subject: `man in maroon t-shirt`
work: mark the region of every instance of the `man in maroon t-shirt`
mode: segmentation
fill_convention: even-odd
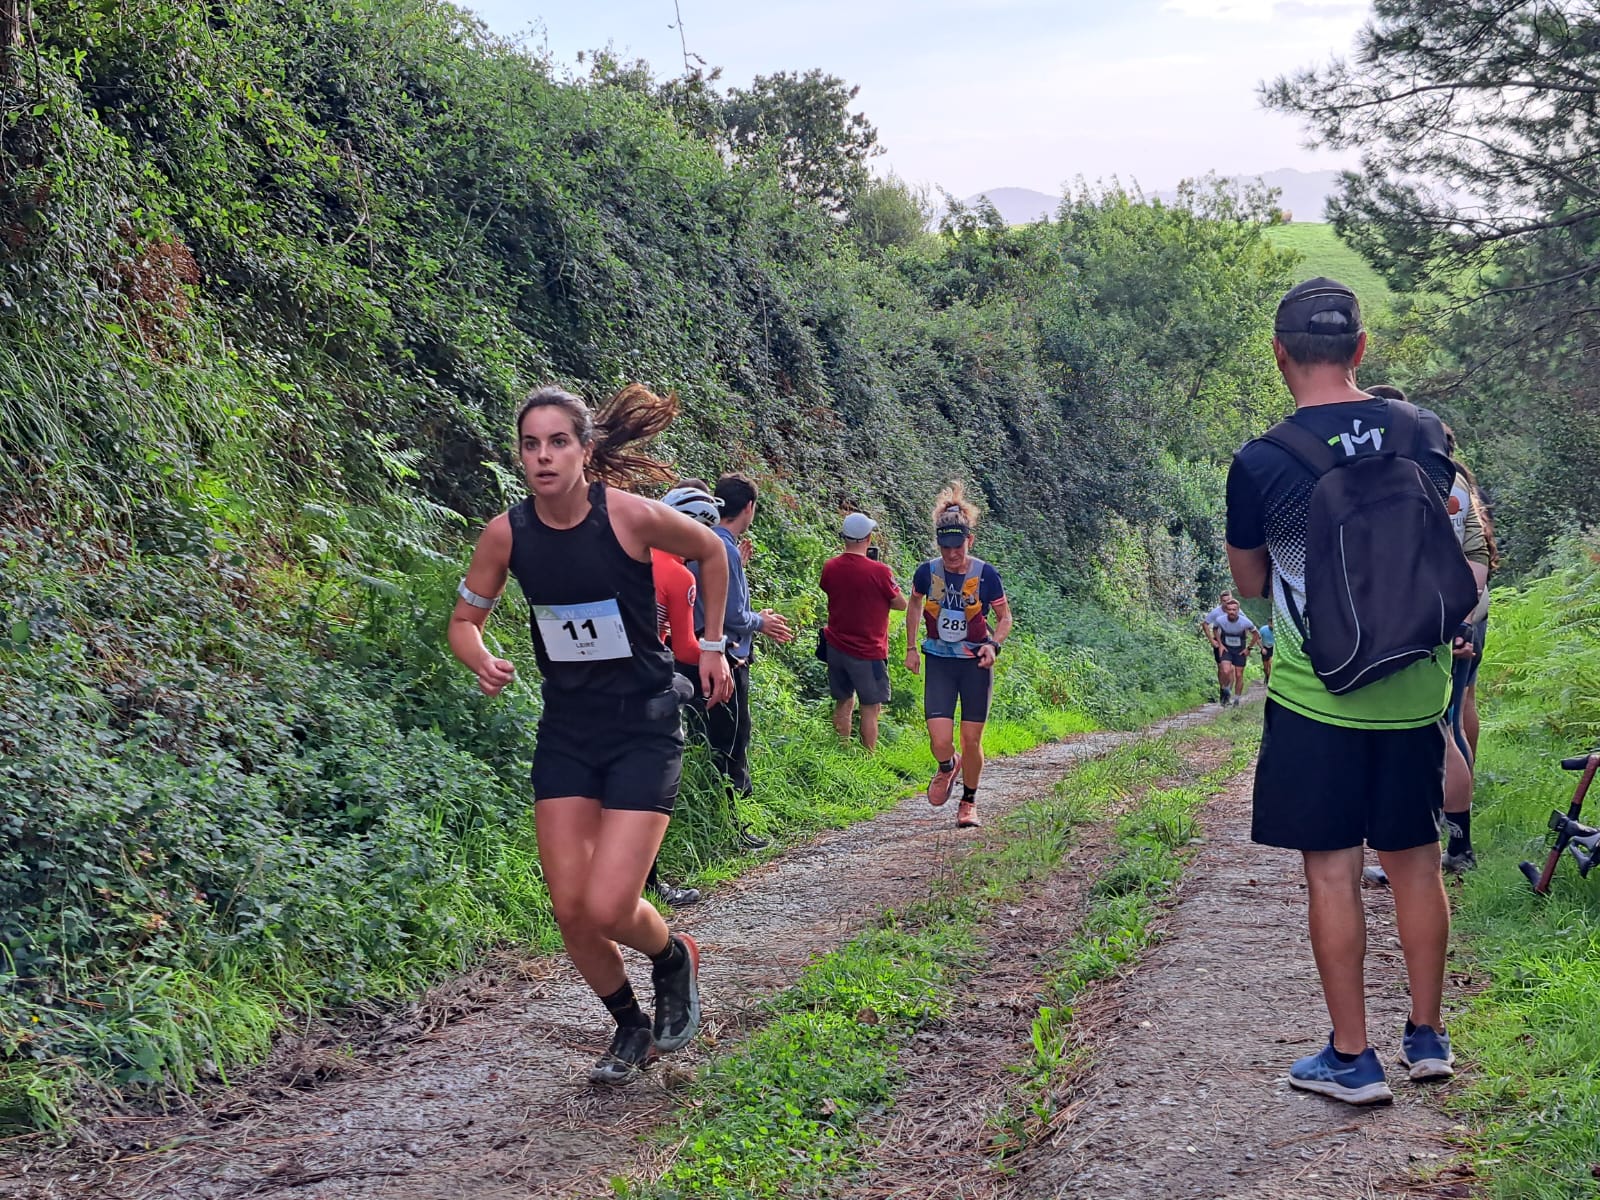
[[[890,699],[887,626],[890,610],[903,611],[908,605],[889,567],[869,556],[869,546],[876,523],[863,513],[851,513],[842,524],[845,552],[829,560],[822,569],[820,585],[828,597],[828,618],[824,629],[830,692],[835,701],[833,722],[842,740],[849,741],[856,698],[861,702],[861,741],[868,750],[876,748],[880,707]]]

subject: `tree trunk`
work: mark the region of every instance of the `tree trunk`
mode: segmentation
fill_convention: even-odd
[[[12,83],[20,77],[21,48],[23,39],[22,0],[0,0],[0,83]]]

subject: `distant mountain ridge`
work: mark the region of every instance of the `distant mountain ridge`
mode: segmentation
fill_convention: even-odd
[[[1283,168],[1252,175],[1235,176],[1241,179],[1260,179],[1263,183],[1280,191],[1279,205],[1298,222],[1320,222],[1325,220],[1326,200],[1338,190],[1339,172],[1331,170],[1306,171],[1290,168]],[[962,203],[970,206],[987,197],[1008,224],[1026,224],[1054,215],[1061,201],[1060,196],[1020,187],[999,187],[965,197]],[[1146,193],[1169,204],[1176,200],[1175,187]]]

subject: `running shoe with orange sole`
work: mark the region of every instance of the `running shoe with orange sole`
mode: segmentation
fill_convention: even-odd
[[[930,804],[935,807],[943,806],[947,802],[952,785],[961,767],[961,756],[958,752],[952,757],[950,770],[938,770],[931,780],[926,793]]]

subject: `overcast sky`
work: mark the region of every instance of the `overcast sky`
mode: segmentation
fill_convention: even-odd
[[[1005,185],[1057,193],[1074,178],[1136,180],[1150,191],[1202,173],[1251,174],[1283,167],[1310,169],[1351,165],[1350,158],[1305,151],[1299,122],[1261,110],[1255,95],[1259,81],[1348,52],[1370,6],[1360,0],[680,0],[688,50],[724,70],[724,84],[745,85],[757,74],[820,67],[861,88],[857,104],[877,127],[886,152],[872,164],[879,174],[892,170],[912,183],[941,185],[959,197]],[[671,0],[463,0],[500,34],[528,34],[560,64],[573,64],[578,51],[609,46],[627,58],[645,57],[660,74],[679,74],[684,63]]]

